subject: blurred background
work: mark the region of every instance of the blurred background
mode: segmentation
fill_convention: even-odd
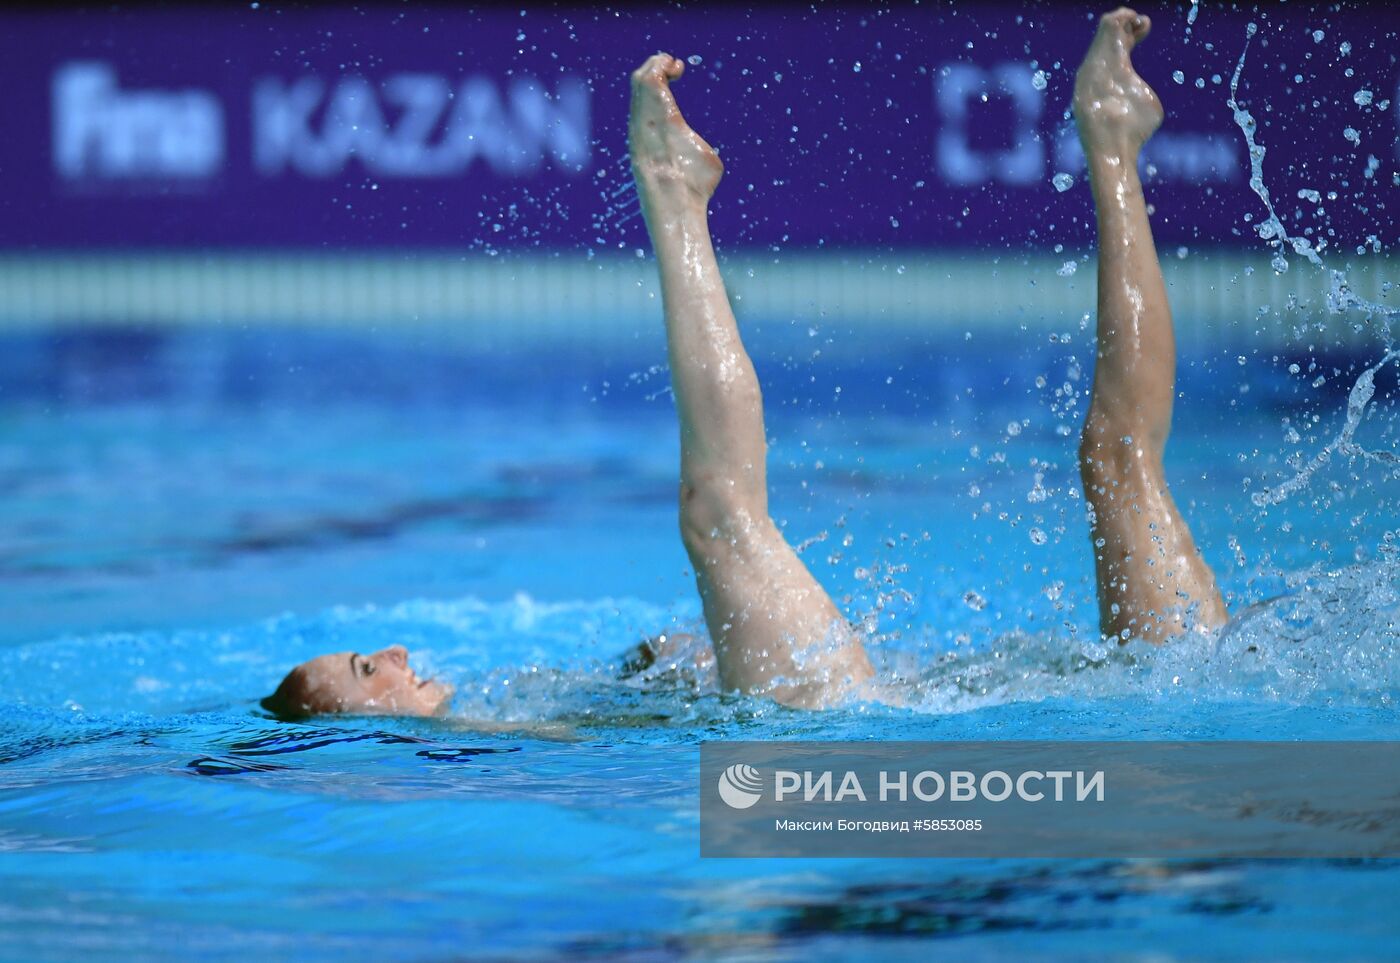
[[[294,610],[441,596],[688,599],[689,582],[671,518],[676,454],[655,272],[626,161],[627,72],[658,48],[687,59],[678,100],[728,165],[711,217],[733,298],[767,393],[775,480],[793,541],[819,540],[836,584],[859,595],[889,545],[913,571],[895,581],[957,611],[957,633],[996,630],[1001,619],[1065,619],[1065,600],[1090,591],[1071,451],[1092,367],[1093,225],[1082,156],[1068,114],[1074,72],[1096,16],[1068,5],[971,3],[859,8],[771,6],[678,9],[416,5],[297,6],[257,2],[238,5],[24,6],[0,13],[4,136],[0,144],[0,575],[0,644],[92,631],[220,624]],[[1396,205],[1396,66],[1385,52],[1400,18],[1388,8],[1226,10],[1192,2],[1154,7],[1155,33],[1136,63],[1166,104],[1167,123],[1145,152],[1144,173],[1183,352],[1177,436],[1213,438],[1203,457],[1237,496],[1202,539],[1241,595],[1271,567],[1355,550],[1306,536],[1306,519],[1264,531],[1247,498],[1334,435],[1355,373],[1381,357],[1386,319],[1347,315],[1348,297],[1386,300]],[[1023,589],[1027,528],[1071,547],[1068,594]],[[1263,179],[1251,186],[1251,155],[1230,100],[1257,119]],[[927,519],[878,501],[881,490],[924,499]],[[1266,546],[1246,560],[1225,546],[1241,532]],[[1317,491],[1308,516],[1331,513],[1336,492]],[[1273,234],[1266,199],[1295,240]]]
[[[1068,114],[1075,70],[1102,10],[1058,3],[600,5],[288,4],[38,4],[0,8],[0,958],[26,959],[613,959],[1390,958],[1396,944],[1394,867],[1383,861],[701,860],[695,743],[704,740],[1394,739],[1400,687],[1396,481],[1400,452],[1392,339],[1400,8],[1376,4],[1153,4],[1154,31],[1135,61],[1167,109],[1141,167],[1179,334],[1178,400],[1166,467],[1174,495],[1238,618],[1227,631],[1158,648],[1101,644],[1075,449],[1094,366],[1095,241],[1089,190]],[[687,60],[678,100],[728,166],[711,217],[731,297],[765,391],[773,515],[867,641],[893,700],[809,713],[727,693],[683,670],[618,679],[617,656],[647,635],[698,624],[699,606],[676,528],[677,438],[654,265],[627,168],[627,74],[658,48]],[[300,659],[405,644],[418,671],[457,685],[452,714],[438,720],[332,717],[294,725],[268,719],[256,702]],[[1241,817],[1293,820],[1296,808],[1263,797]],[[1307,808],[1309,824],[1356,826],[1357,814]]]

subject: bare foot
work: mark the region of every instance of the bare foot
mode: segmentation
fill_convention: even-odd
[[[659,53],[650,58],[631,75],[632,94],[629,121],[629,145],[634,175],[645,201],[655,201],[678,187],[702,203],[711,197],[724,171],[717,152],[686,124],[669,86],[684,72],[684,62],[667,54]]]
[[[1147,36],[1151,28],[1150,18],[1123,7],[1102,16],[1096,34],[1076,75],[1073,107],[1080,136],[1087,155],[1104,154],[1132,158],[1163,121],[1163,109],[1155,92],[1134,70],[1130,57],[1132,49]]]

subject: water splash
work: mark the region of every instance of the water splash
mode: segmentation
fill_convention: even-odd
[[[885,653],[887,673],[903,681],[889,693],[891,699],[924,713],[966,712],[999,705],[1059,699],[1086,700],[1141,698],[1171,702],[1243,702],[1300,705],[1392,706],[1400,696],[1400,631],[1394,617],[1400,614],[1400,539],[1392,533],[1382,545],[1379,560],[1330,571],[1315,567],[1288,578],[1289,594],[1244,610],[1219,633],[1188,634],[1162,646],[1105,644],[1041,634],[1017,633],[1003,637],[989,648],[947,652],[933,662],[910,653]]]
[[[1321,256],[1327,242],[1321,241],[1316,246],[1307,238],[1289,234],[1273,203],[1264,178],[1263,163],[1267,149],[1257,141],[1258,124],[1252,113],[1239,102],[1238,89],[1251,42],[1259,28],[1254,21],[1247,25],[1245,43],[1230,80],[1228,105],[1247,145],[1250,161],[1250,188],[1264,205],[1268,217],[1254,228],[1259,237],[1276,250],[1271,265],[1278,274],[1286,273],[1290,266],[1285,253],[1288,249],[1328,273],[1329,287],[1325,302],[1329,314],[1340,315],[1351,310],[1363,311],[1369,323],[1380,322],[1380,334],[1386,347],[1383,357],[1360,374],[1349,393],[1345,421],[1338,434],[1288,480],[1251,496],[1255,506],[1276,505],[1307,486],[1317,471],[1329,463],[1334,455],[1353,457],[1395,468],[1400,459],[1393,452],[1367,449],[1355,441],[1355,435],[1375,394],[1375,375],[1383,366],[1400,357],[1391,335],[1391,323],[1400,310],[1362,297],[1353,290],[1346,271],[1328,268]]]
[[[1348,396],[1346,420],[1338,435],[1314,456],[1290,478],[1278,485],[1252,495],[1251,499],[1256,506],[1262,507],[1279,504],[1309,484],[1316,472],[1330,463],[1334,454],[1349,457],[1359,457],[1367,461],[1387,466],[1394,472],[1400,464],[1400,457],[1389,451],[1368,449],[1355,442],[1355,434],[1375,393],[1374,375],[1386,364],[1400,357],[1400,351],[1393,349],[1387,351],[1382,359],[1359,375]]]
[[[1247,27],[1246,42],[1231,77],[1228,104],[1233,113],[1234,121],[1244,135],[1250,159],[1250,187],[1263,203],[1267,214],[1267,219],[1255,227],[1257,235],[1278,251],[1272,261],[1273,269],[1280,274],[1288,271],[1289,263],[1283,251],[1286,245],[1318,267],[1324,266],[1320,254],[1307,238],[1290,236],[1276,211],[1263,175],[1263,163],[1267,149],[1258,143],[1256,137],[1258,126],[1253,114],[1238,101],[1238,89],[1250,44],[1258,29],[1258,25],[1251,21]]]
[[[595,176],[599,190],[600,209],[594,213],[590,224],[593,235],[592,242],[598,250],[625,249],[642,216],[640,201],[632,175],[630,159],[624,155],[597,170]],[[590,254],[596,249],[590,248]]]

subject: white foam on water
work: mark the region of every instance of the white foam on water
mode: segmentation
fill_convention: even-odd
[[[1087,700],[1127,697],[1304,705],[1393,705],[1400,697],[1400,555],[1393,540],[1385,542],[1380,559],[1338,570],[1309,569],[1290,578],[1288,595],[1245,609],[1220,632],[1187,634],[1159,647],[1138,642],[1124,646],[1046,634],[1009,634],[988,648],[929,657],[922,653],[902,652],[888,661],[902,680],[893,687],[892,698],[925,712],[942,713],[1055,698]]]
[[[764,700],[720,697],[704,631],[692,609],[671,609],[626,598],[546,603],[521,595],[507,601],[411,601],[388,607],[338,608],[316,616],[277,618],[226,631],[119,633],[57,639],[11,649],[0,685],[0,703],[101,713],[256,712],[254,700],[269,691],[292,664],[325,652],[407,644],[422,675],[436,674],[458,686],[453,709],[459,718],[505,722],[563,721],[575,725],[691,728],[769,715],[777,708]],[[1242,612],[1223,632],[1187,635],[1163,646],[1103,644],[1055,632],[1008,634],[987,645],[955,648],[917,638],[871,639],[871,652],[880,674],[883,701],[922,714],[936,715],[1057,698],[1084,702],[1125,697],[1309,705],[1386,706],[1400,698],[1400,538],[1389,538],[1375,561],[1333,571],[1310,569],[1291,577],[1288,595]],[[623,654],[640,640],[663,631],[681,632],[686,641],[661,662],[625,679],[618,673]]]

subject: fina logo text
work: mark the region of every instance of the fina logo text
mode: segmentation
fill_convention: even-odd
[[[1027,770],[1014,775],[996,769],[979,774],[965,770],[953,770],[946,773],[925,769],[916,773],[880,771],[877,787],[870,787],[878,802],[937,802],[1005,801],[1014,797],[1020,801],[1101,802],[1105,800],[1105,772],[1101,770]],[[793,801],[812,802],[870,801],[871,795],[857,773],[847,770],[839,777],[832,771],[803,771],[775,770],[773,781],[773,799],[777,802]],[[749,809],[763,797],[763,783],[760,771],[743,763],[727,767],[718,778],[718,795],[733,809]]]
[[[375,81],[356,75],[255,80],[251,97],[252,166],[263,176],[335,177],[354,164],[370,175],[420,179],[463,175],[477,161],[502,178],[528,176],[547,162],[566,174],[579,174],[589,162],[591,142],[591,91],[583,78],[562,76],[551,89],[532,77],[516,76],[504,88],[491,78],[477,75],[456,79],[429,73],[400,73]],[[94,182],[167,179],[191,183],[221,174],[227,157],[225,107],[213,92],[197,89],[160,90],[123,88],[112,65],[92,60],[60,64],[52,78],[52,153],[55,172],[64,180]]]

